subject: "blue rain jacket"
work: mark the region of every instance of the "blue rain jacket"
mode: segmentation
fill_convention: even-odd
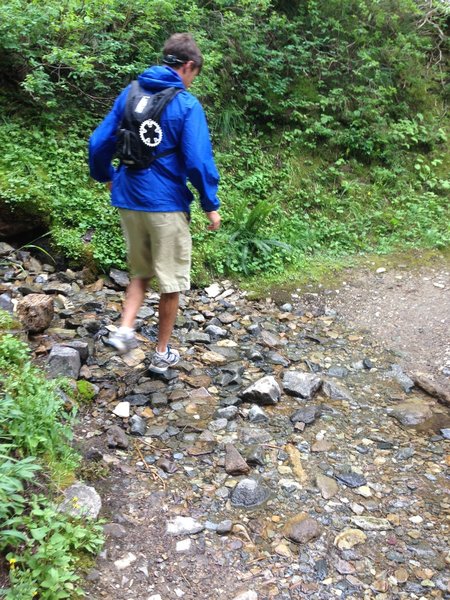
[[[150,168],[134,171],[122,165],[116,170],[111,164],[116,148],[116,133],[124,114],[127,96],[131,86],[123,90],[116,100],[111,111],[93,133],[89,142],[89,164],[91,176],[99,182],[112,182],[111,202],[114,207],[151,212],[168,212],[181,211],[189,213],[193,195],[187,186],[187,178],[199,192],[201,206],[205,212],[217,210],[220,204],[217,195],[219,176],[214,162],[208,128],[203,108],[197,99],[184,89],[184,85],[178,73],[169,67],[163,66],[154,66],[143,72],[138,78],[139,84],[148,91],[154,93],[171,86],[183,89],[164,109],[160,122],[163,133],[163,138],[156,152],[161,153],[176,146],[178,151],[154,161]]]

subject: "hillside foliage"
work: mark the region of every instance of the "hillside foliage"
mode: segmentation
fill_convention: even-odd
[[[108,206],[107,189],[89,180],[86,165],[86,143],[91,131],[110,107],[117,93],[144,68],[159,61],[163,41],[174,31],[192,31],[205,56],[205,67],[192,89],[206,108],[222,180],[220,190],[224,227],[218,235],[207,233],[203,216],[194,210],[195,276],[200,282],[205,273],[246,275],[294,268],[299,257],[316,253],[339,254],[386,250],[408,246],[443,247],[450,241],[448,212],[449,196],[447,133],[449,6],[442,0],[193,0],[136,0],[131,3],[120,0],[32,0],[7,0],[0,6],[0,71],[2,118],[0,125],[0,202],[28,207],[46,221],[60,250],[78,263],[91,256],[101,268],[124,265],[124,248],[116,212]]]

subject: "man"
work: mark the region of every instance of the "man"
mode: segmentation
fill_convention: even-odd
[[[199,101],[186,91],[200,72],[203,64],[203,58],[192,36],[187,33],[179,33],[171,36],[163,47],[163,66],[154,66],[144,71],[138,78],[139,87],[152,94],[173,86],[181,91],[164,107],[160,121],[162,139],[156,153],[159,157],[147,168],[135,170],[121,163],[116,171],[111,163],[116,151],[117,133],[123,118],[130,85],[118,96],[111,111],[94,132],[89,142],[89,160],[91,177],[110,186],[112,205],[118,208],[126,241],[131,280],[127,290],[120,328],[105,341],[122,354],[135,346],[134,323],[144,299],[149,280],[155,275],[160,289],[158,343],[149,368],[156,372],[164,372],[179,361],[179,352],[169,346],[169,340],[176,320],[180,292],[190,289],[191,239],[189,228],[190,203],[194,197],[186,185],[188,179],[199,192],[201,206],[209,221],[208,229],[217,230],[220,226],[219,203],[217,195],[219,176],[214,162],[206,119]]]

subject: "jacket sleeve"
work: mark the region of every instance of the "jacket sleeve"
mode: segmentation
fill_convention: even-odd
[[[114,168],[111,164],[116,150],[116,133],[122,119],[125,107],[126,98],[130,87],[126,87],[116,100],[111,111],[94,131],[91,136],[89,142],[89,163],[90,175],[96,180],[103,183],[111,181],[114,174]]]
[[[199,192],[202,209],[207,212],[214,211],[219,208],[220,203],[217,197],[217,192],[219,180],[219,175],[214,161],[208,127],[205,114],[199,102],[197,100],[187,113],[184,123],[181,141],[181,150],[187,171],[187,175],[190,181]]]

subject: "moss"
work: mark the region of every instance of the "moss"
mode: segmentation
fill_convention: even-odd
[[[77,391],[76,398],[80,404],[88,403],[92,401],[96,394],[95,387],[89,382],[85,380],[79,380],[76,385]]]

